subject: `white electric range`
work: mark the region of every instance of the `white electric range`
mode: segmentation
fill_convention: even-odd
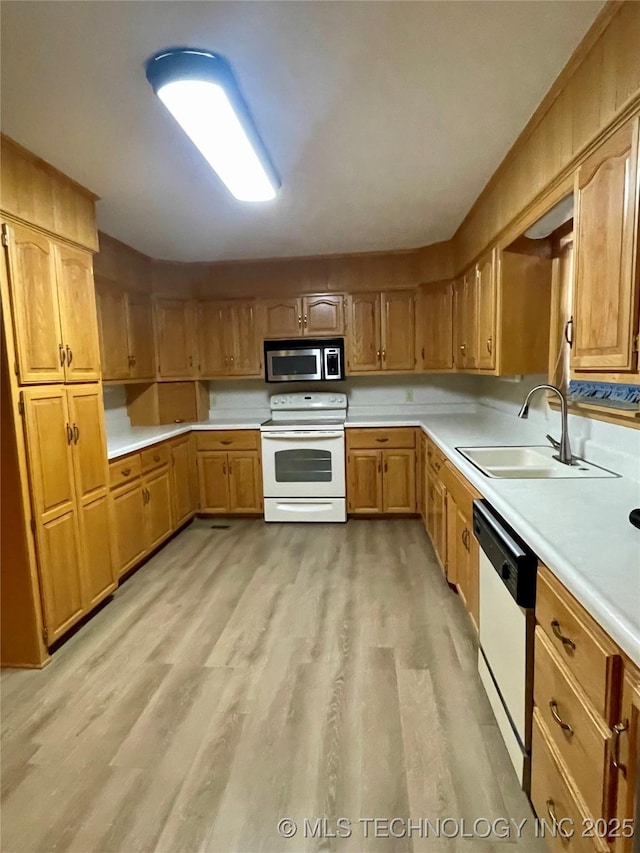
[[[319,392],[279,394],[271,395],[270,404],[272,418],[261,425],[262,460],[265,520],[281,522],[346,522],[345,441],[345,428],[347,397],[341,393]]]

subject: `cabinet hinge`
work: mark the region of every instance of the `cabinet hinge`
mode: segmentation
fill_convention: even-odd
[[[6,224],[2,224],[2,244],[5,248],[9,246],[9,236],[8,229]]]

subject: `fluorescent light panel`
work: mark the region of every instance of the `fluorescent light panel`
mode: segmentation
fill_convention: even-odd
[[[236,199],[249,202],[269,201],[275,198],[280,182],[238,89],[228,64],[221,57],[199,51],[180,49],[173,51],[166,51],[150,59],[147,65],[147,76],[157,95]]]

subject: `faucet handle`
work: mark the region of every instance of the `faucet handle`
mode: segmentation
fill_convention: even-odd
[[[546,438],[555,450],[560,450],[561,444],[560,442],[554,439],[551,435],[547,434]]]

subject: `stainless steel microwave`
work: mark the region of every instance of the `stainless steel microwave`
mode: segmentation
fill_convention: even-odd
[[[289,340],[265,340],[264,345],[265,378],[267,382],[314,381],[337,380],[344,380],[344,338],[309,339],[301,338]]]

